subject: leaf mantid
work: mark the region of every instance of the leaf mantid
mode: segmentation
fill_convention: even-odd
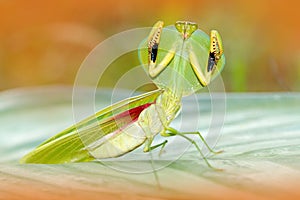
[[[198,29],[197,23],[182,21],[176,22],[174,26],[163,27],[163,21],[158,21],[153,27],[149,35],[145,40],[141,42],[139,49],[139,58],[144,67],[146,72],[157,86],[156,90],[123,100],[105,108],[76,124],[66,129],[42,143],[32,151],[23,157],[20,161],[22,163],[53,163],[86,162],[97,159],[119,157],[137,148],[144,144],[143,152],[149,152],[154,149],[160,147],[162,150],[168,140],[156,145],[152,144],[154,137],[159,134],[165,137],[180,136],[188,140],[193,144],[208,166],[212,167],[203,154],[200,148],[194,140],[189,137],[190,134],[198,135],[208,149],[213,153],[219,153],[212,150],[207,144],[199,131],[191,132],[181,132],[171,127],[170,124],[180,111],[182,97],[192,94],[209,84],[221,71],[225,64],[225,60],[221,38],[218,32],[214,30],[211,31],[210,36]]]

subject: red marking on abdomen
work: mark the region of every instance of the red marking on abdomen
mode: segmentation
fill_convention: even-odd
[[[147,108],[151,105],[155,103],[155,102],[151,103],[147,103],[143,105],[141,105],[137,107],[130,109],[119,114],[114,117],[114,120],[118,121],[119,120],[128,116],[130,116],[132,120],[132,122],[136,121],[138,118],[140,114],[143,110]]]
[[[139,116],[143,110],[144,110],[150,106],[151,105],[155,103],[156,102],[151,102],[153,103],[147,103],[143,105],[137,106],[139,107],[132,108],[117,115],[113,118],[115,121],[118,128],[116,131],[119,133],[125,128],[129,125],[137,121]]]

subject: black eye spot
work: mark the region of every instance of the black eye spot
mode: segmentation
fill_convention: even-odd
[[[152,46],[151,51],[151,56],[150,57],[151,61],[155,63],[157,57],[158,47],[158,43],[156,43]]]
[[[208,72],[212,71],[215,65],[216,65],[216,61],[215,54],[212,52],[210,52],[208,60],[207,68],[207,72]]]

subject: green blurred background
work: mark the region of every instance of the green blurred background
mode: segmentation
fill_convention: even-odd
[[[91,50],[102,41],[112,35],[131,28],[152,26],[158,20],[162,20],[167,24],[172,24],[178,20],[187,20],[197,22],[200,28],[208,33],[212,29],[217,29],[222,35],[227,63],[222,74],[226,89],[231,92],[260,91],[300,91],[300,39],[299,13],[300,2],[296,0],[261,0],[243,1],[233,0],[215,1],[193,0],[178,1],[172,0],[153,0],[149,1],[135,0],[111,0],[107,1],[87,0],[83,1],[59,0],[33,1],[1,0],[0,8],[0,90],[18,87],[36,86],[54,84],[63,84],[72,85],[82,62]],[[135,54],[115,64],[122,65],[117,70],[108,70],[102,82],[104,87],[112,87],[117,79],[122,73],[139,63]]]

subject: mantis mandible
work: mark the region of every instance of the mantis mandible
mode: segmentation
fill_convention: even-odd
[[[23,163],[53,163],[86,162],[97,159],[118,157],[131,151],[144,144],[143,152],[149,152],[154,149],[159,147],[162,149],[166,144],[168,140],[156,145],[152,145],[154,137],[159,134],[165,137],[176,136],[180,136],[188,140],[193,144],[208,166],[212,167],[203,154],[196,142],[187,135],[192,134],[198,135],[210,152],[215,153],[207,144],[199,131],[184,133],[169,126],[172,121],[180,111],[182,97],[189,95],[206,86],[218,75],[224,66],[225,60],[221,38],[218,32],[214,30],[211,31],[210,36],[199,30],[196,23],[181,21],[176,22],[174,26],[163,27],[163,21],[158,21],[153,27],[148,37],[140,44],[139,51],[139,58],[149,76],[158,87],[156,90],[123,100],[105,108],[76,124],[68,128],[42,143],[31,152],[23,157],[20,162]]]

